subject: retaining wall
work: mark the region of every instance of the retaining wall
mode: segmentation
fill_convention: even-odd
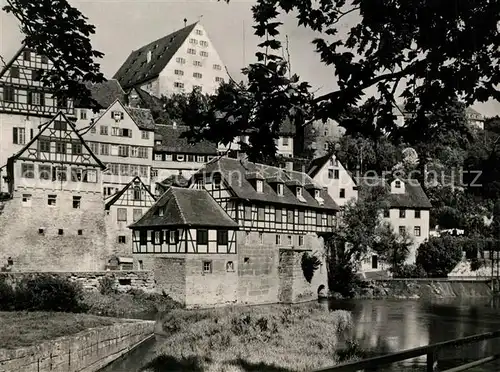
[[[111,326],[91,329],[72,336],[66,336],[34,346],[10,350],[0,348],[0,372],[12,372],[16,371],[37,372],[96,372],[151,337],[154,331],[154,321],[129,321]]]
[[[155,283],[154,276],[152,271],[103,271],[101,272],[52,272],[48,273],[32,272],[0,272],[0,279],[5,278],[14,285],[26,277],[36,277],[42,275],[49,275],[57,277],[65,278],[71,281],[81,283],[84,289],[92,291],[99,291],[99,281],[105,277],[113,279],[118,291],[125,292],[131,289],[139,289],[148,292],[155,292]]]

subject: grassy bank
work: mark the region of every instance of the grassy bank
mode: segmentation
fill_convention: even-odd
[[[120,321],[119,319],[114,319],[83,314],[44,312],[0,312],[0,347],[10,349],[38,344],[45,341],[68,335],[72,335],[90,328],[112,325]]]
[[[350,331],[353,325],[350,313],[345,311],[330,312],[320,304],[311,304],[292,306],[277,305],[253,307],[235,307],[205,310],[174,310],[167,314],[163,320],[163,327],[167,336],[157,349],[158,357],[142,370],[147,371],[197,371],[220,372],[267,371],[279,372],[308,370],[332,365],[353,355],[355,350],[351,347],[348,351]]]

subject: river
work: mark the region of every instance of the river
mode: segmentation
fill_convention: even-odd
[[[325,306],[331,309],[344,309],[352,312],[355,323],[355,335],[362,348],[378,354],[384,354],[417,347],[439,342],[500,329],[500,302],[486,299],[457,301],[439,300],[430,302],[418,300],[361,300],[324,302]],[[156,338],[142,345],[124,358],[117,361],[100,372],[136,372],[154,357],[155,343],[160,342],[160,335]],[[445,367],[450,368],[457,365],[457,361],[470,361],[491,355],[499,341],[494,339],[444,353],[445,360],[439,364],[441,370]],[[379,371],[424,371],[425,356],[399,365],[379,369]],[[487,372],[500,371],[500,361],[471,369],[472,372]]]

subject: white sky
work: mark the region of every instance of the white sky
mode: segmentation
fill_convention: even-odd
[[[188,18],[188,24],[197,21],[201,15],[201,21],[215,47],[235,80],[241,80],[240,69],[254,61],[254,54],[259,40],[253,35],[251,6],[255,3],[251,0],[231,0],[230,4],[213,0],[186,0],[182,1],[168,0],[98,0],[69,0],[72,5],[76,7],[89,18],[89,22],[96,26],[96,33],[93,38],[93,48],[106,54],[101,61],[102,70],[107,78],[111,78],[132,50],[183,27],[183,19]],[[319,89],[318,93],[322,93],[336,87],[333,69],[322,64],[311,43],[316,34],[302,27],[297,27],[297,22],[293,15],[283,17],[282,35],[288,35],[292,72],[296,73],[304,80],[309,81],[315,91]],[[16,19],[0,10],[0,54],[7,62],[17,50],[22,39]],[[486,116],[500,115],[500,103],[495,101],[472,106]],[[347,27],[350,20],[347,16],[343,26]],[[0,6],[5,2],[0,0]]]

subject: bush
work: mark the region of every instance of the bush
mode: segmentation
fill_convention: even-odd
[[[303,272],[305,278],[308,283],[311,283],[311,281],[314,275],[314,272],[318,269],[321,264],[321,262],[319,258],[306,252],[302,255],[301,261],[301,265]]]
[[[364,284],[360,277],[357,274],[354,268],[348,265],[337,264],[329,262],[328,271],[329,269],[328,278],[328,285],[330,292],[339,294],[345,298],[353,298],[360,289]]]
[[[115,284],[115,280],[108,277],[105,277],[99,280],[99,289],[101,294],[105,295],[109,295],[117,293],[117,292]]]
[[[393,277],[396,278],[423,278],[427,276],[425,270],[421,267],[414,264],[406,264],[397,268],[393,273]]]
[[[12,286],[7,282],[5,277],[0,277],[0,311],[8,311],[13,310],[15,302],[15,292]]]
[[[478,270],[486,266],[486,260],[482,259],[474,258],[471,260],[470,261],[470,267],[473,272]]]
[[[462,244],[460,244],[460,238],[448,236],[436,237],[431,238],[426,242],[420,245],[417,252],[416,263],[419,266],[423,268],[429,277],[447,277],[448,273],[451,272],[462,259]]]
[[[83,290],[81,286],[68,280],[48,275],[39,275],[25,278],[19,283],[15,290],[15,305],[16,310],[37,311],[74,312],[81,312],[85,310],[82,304]]]

